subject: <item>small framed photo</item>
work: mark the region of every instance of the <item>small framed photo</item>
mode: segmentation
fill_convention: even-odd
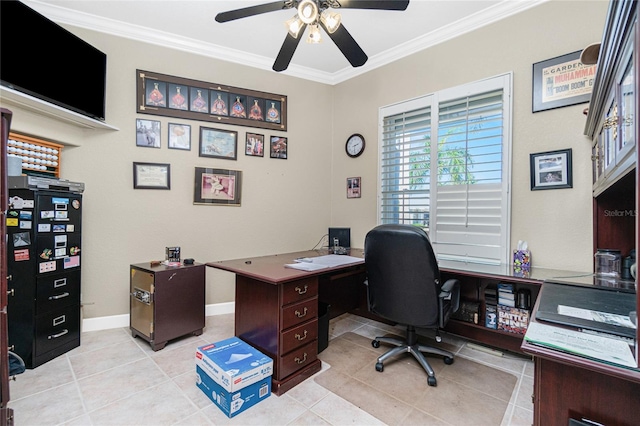
[[[161,122],[156,120],[136,119],[136,146],[142,147],[161,148]]]
[[[287,159],[288,145],[288,141],[286,137],[274,136],[270,136],[270,157],[273,158],[283,159]]]
[[[167,97],[166,88],[166,82],[157,81],[152,84],[148,84],[146,88],[146,98],[145,102],[147,106],[162,107],[166,107],[167,103],[166,102]]]
[[[195,167],[195,174],[194,197],[194,204],[211,205],[221,205],[240,206],[241,200],[241,190],[242,172],[233,170]]]
[[[347,179],[347,198],[361,198],[361,177],[351,177]]]
[[[172,149],[191,150],[191,126],[189,125],[173,123],[168,123],[168,148]]]
[[[237,140],[238,132],[234,131],[200,127],[200,133],[199,156],[204,157],[209,157],[236,160],[237,158]]]
[[[245,155],[250,156],[255,156],[264,157],[264,135],[260,134],[246,132],[246,136]]]
[[[133,183],[134,189],[170,189],[170,164],[155,163],[133,162]]]
[[[564,150],[552,151],[533,154],[530,154],[531,184],[531,190],[555,189],[564,188],[572,188],[572,149],[566,149]]]

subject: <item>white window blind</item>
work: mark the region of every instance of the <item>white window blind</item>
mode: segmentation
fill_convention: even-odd
[[[424,227],[429,232],[431,241],[439,258],[488,263],[509,263],[510,199],[509,195],[510,167],[510,74],[438,92],[432,95],[387,107],[381,109],[381,138],[379,205],[379,223],[404,223]]]

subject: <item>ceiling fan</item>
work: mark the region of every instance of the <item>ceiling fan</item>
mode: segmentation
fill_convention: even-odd
[[[307,25],[310,29],[307,42],[314,43],[320,42],[321,37],[318,26],[323,28],[354,68],[364,65],[368,59],[368,57],[341,22],[341,18],[339,14],[331,10],[343,8],[359,9],[396,10],[403,11],[408,7],[409,0],[284,0],[223,12],[216,15],[215,20],[222,23],[265,13],[281,10],[295,8],[298,12],[295,16],[286,22],[288,33],[272,67],[274,71],[284,71],[288,67]]]

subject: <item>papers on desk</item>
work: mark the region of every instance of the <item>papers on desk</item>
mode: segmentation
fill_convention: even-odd
[[[636,329],[636,325],[631,320],[629,316],[603,312],[562,305],[558,305],[558,314],[566,315],[571,317],[578,318],[624,327]]]
[[[295,259],[295,263],[291,264],[285,264],[284,267],[306,271],[314,271],[332,267],[342,266],[362,262],[362,258],[343,255],[331,255]]]
[[[595,335],[544,324],[531,322],[523,339],[533,344],[561,350],[566,352],[632,368],[636,368],[636,363],[629,345],[623,341],[606,337],[599,335]]]

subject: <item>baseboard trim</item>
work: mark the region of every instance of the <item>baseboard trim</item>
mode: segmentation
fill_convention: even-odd
[[[124,314],[122,315],[117,315],[84,319],[82,322],[82,332],[96,331],[124,327],[129,327],[130,323],[130,314]],[[231,313],[235,312],[235,302],[228,302],[224,303],[205,305],[205,316],[211,316]]]

